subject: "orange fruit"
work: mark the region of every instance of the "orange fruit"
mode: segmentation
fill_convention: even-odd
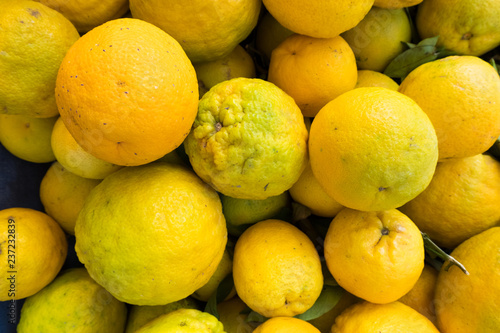
[[[324,242],[324,251],[327,267],[339,285],[352,294],[373,303],[383,304],[392,302],[397,300],[411,290],[419,278],[424,267],[425,252],[422,237],[418,228],[407,216],[395,209],[386,211],[370,212],[365,212],[344,208],[333,219],[328,229]]]
[[[434,172],[438,155],[436,134],[428,117],[414,101],[400,93],[386,88],[374,87],[353,89],[341,95],[323,107],[314,119],[311,125],[309,143],[310,161],[313,173],[328,195],[344,206],[360,210],[372,211],[392,209],[400,206],[412,199],[424,190],[430,182]]]
[[[338,36],[331,38],[316,38],[295,34],[287,38],[273,50],[270,61],[267,79],[282,89],[293,98],[305,117],[313,117],[327,103],[343,93],[354,88],[357,78],[356,60],[350,47],[342,37]]]
[[[253,332],[256,333],[286,333],[290,332],[299,333],[320,333],[320,331],[311,324],[304,320],[292,317],[275,317],[267,320],[256,328]]]
[[[497,71],[487,62],[475,56],[450,56],[445,58],[426,63],[416,68],[401,82],[399,91],[417,102],[430,119],[436,131],[439,149],[439,161],[449,158],[466,157],[483,153],[492,146],[500,134],[500,78]]]
[[[130,0],[130,9],[133,17],[152,23],[166,32],[179,42],[193,63],[217,60],[226,56],[241,42],[248,37],[257,24],[262,4],[261,0],[192,0],[187,2],[182,0],[172,0],[168,1],[158,0]]]
[[[62,120],[79,145],[96,157],[116,165],[136,165],[145,164],[160,158],[180,145],[189,132],[196,115],[198,100],[198,87],[195,70],[177,41],[160,29],[149,23],[136,19],[124,18],[110,21],[90,31],[80,38],[69,50],[63,60],[56,80],[56,100]]]
[[[263,0],[264,6],[279,23],[293,32],[300,34],[318,38],[332,38],[353,27],[363,19],[373,5],[374,0],[364,0],[354,1],[342,0],[333,2],[326,0],[320,0],[312,2],[306,2],[299,0]]]
[[[319,296],[323,287],[323,277],[320,259],[315,246],[305,233],[290,223],[274,219],[269,219],[257,223],[249,227],[237,240],[234,251],[233,264],[233,278],[237,294],[252,310],[266,317],[293,316],[300,314],[311,308]]]
[[[498,332],[500,325],[500,304],[497,299],[500,292],[500,262],[499,258],[500,248],[500,227],[493,227],[466,240],[451,252],[451,256],[463,264],[469,273],[468,276],[456,266],[449,267],[445,264],[441,269],[436,283],[435,300],[435,305],[438,327],[442,333],[461,333],[478,332],[491,333]]]
[[[411,218],[422,231],[428,234],[435,243],[443,247],[452,249],[470,237],[498,224],[500,220],[500,208],[498,204],[500,200],[500,162],[488,155],[481,154],[470,157],[450,159],[438,163],[433,179],[427,188],[418,196],[400,208],[401,211]]]
[[[363,302],[355,304],[345,310],[337,319],[331,330],[331,333],[371,333],[375,332],[380,333],[393,333],[397,332],[406,333],[440,333],[436,327],[424,316],[410,307],[400,302],[396,301],[388,304],[375,304],[367,302]]]
[[[406,294],[398,300],[398,301],[411,307],[429,319],[432,323],[436,325],[436,317],[434,305],[435,287],[438,276],[438,271],[431,266],[426,264],[418,280],[412,289]]]

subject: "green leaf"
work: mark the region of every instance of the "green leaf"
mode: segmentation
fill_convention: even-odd
[[[325,285],[320,295],[312,307],[305,312],[294,317],[307,321],[318,318],[329,311],[335,307],[342,296],[346,291],[339,286],[335,287]]]
[[[427,253],[432,257],[438,257],[443,260],[447,264],[442,267],[446,272],[451,266],[455,265],[461,269],[467,276],[469,273],[463,264],[462,264],[435,244],[426,233],[421,232],[424,242],[424,246]]]
[[[268,318],[265,317],[258,313],[254,311],[250,311],[246,319],[247,322],[252,322],[261,323],[267,320]]]
[[[231,292],[234,286],[233,278],[231,272],[221,281],[216,290],[211,296],[207,302],[204,311],[213,315],[219,320],[219,316],[217,308],[217,304],[225,299]]]
[[[383,73],[393,78],[398,78],[402,79],[408,75],[412,70],[423,64],[434,60],[438,58],[438,54],[436,44],[438,40],[438,36],[421,40],[416,46],[410,43],[406,43],[410,48],[396,56],[386,68]]]

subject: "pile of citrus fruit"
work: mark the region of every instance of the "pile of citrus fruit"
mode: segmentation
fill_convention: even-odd
[[[7,206],[0,195],[0,297],[6,317],[1,332],[90,332],[119,333],[145,332],[312,333],[393,332],[500,333],[500,78],[496,63],[500,61],[500,0],[361,0],[357,1],[211,0],[182,1],[138,0],[0,0],[0,141],[4,159],[18,159],[43,171],[35,186],[41,210],[22,202]],[[0,175],[1,187],[13,187],[7,175]]]

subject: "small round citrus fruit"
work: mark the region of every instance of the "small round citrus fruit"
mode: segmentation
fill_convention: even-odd
[[[30,162],[37,163],[47,163],[56,160],[51,145],[51,136],[55,122],[59,118],[58,116],[46,118],[36,118],[31,116],[21,115],[0,114],[0,142],[9,152],[17,157]]]
[[[183,299],[162,305],[152,306],[146,306],[134,305],[130,306],[128,311],[127,318],[127,322],[126,327],[124,333],[134,333],[140,328],[149,322],[162,315],[175,311],[179,309],[198,309],[199,305],[197,301],[190,297],[188,297]]]
[[[162,315],[149,322],[136,331],[136,333],[162,333],[166,332],[187,333],[195,332],[204,333],[225,333],[222,323],[214,316],[210,313],[195,309],[179,309],[166,314]]]
[[[412,37],[410,20],[404,9],[389,9],[373,7],[363,19],[353,28],[341,34],[351,48],[356,58],[356,62],[358,69],[366,69],[383,72],[389,63],[398,55],[403,52],[406,48],[403,42],[410,42]]]
[[[224,324],[224,330],[228,333],[233,333],[252,332],[258,325],[258,323],[248,320],[248,306],[237,296],[232,298],[221,302],[217,304],[217,310],[219,314],[219,320]]]
[[[124,331],[127,315],[127,309],[125,304],[117,300],[101,286],[94,281],[83,267],[65,269],[46,287],[34,295],[27,298],[21,310],[21,317],[18,327],[18,333],[45,332],[75,332],[84,333],[99,332],[120,333]]]
[[[62,119],[59,117],[55,123],[51,135],[51,147],[56,159],[62,166],[70,172],[78,176],[91,179],[102,179],[123,167],[122,166],[111,163],[96,157],[82,148],[69,132]]]
[[[143,166],[123,168],[108,176],[90,192],[78,217],[75,228],[76,243],[75,248],[79,259],[86,267],[92,277],[118,299],[131,304],[142,305],[160,305],[179,300],[188,296],[208,282],[222,258],[227,240],[227,233],[220,200],[216,192],[209,186],[201,181],[191,170],[178,165],[156,162]]]
[[[432,122],[438,138],[439,152],[439,159],[443,160],[448,158],[465,157],[483,153],[492,146],[500,134],[500,78],[497,71],[487,62],[475,56],[451,56],[426,63],[416,68],[401,82],[399,91],[416,101]]]
[[[267,320],[256,328],[253,332],[256,333],[286,333],[290,332],[299,333],[321,333],[318,329],[311,324],[304,320],[298,318],[290,317],[275,317]]]
[[[337,319],[331,329],[331,333],[350,333],[354,332],[361,333],[373,333],[371,332],[384,333],[402,332],[409,333],[440,333],[433,323],[414,309],[398,301],[386,304],[375,304],[365,301],[353,305],[346,309]]]
[[[498,204],[500,200],[500,162],[488,155],[481,154],[470,157],[450,159],[438,163],[434,176],[430,184],[421,194],[401,207],[400,210],[412,219],[421,231],[425,232],[438,245],[447,248],[452,249],[470,237],[498,224],[500,220],[500,208]]]
[[[374,0],[368,0],[350,1],[344,0],[332,2],[327,0],[320,0],[312,2],[306,2],[299,0],[263,0],[264,6],[279,23],[293,32],[300,34],[318,38],[332,38],[347,30],[352,28],[359,23],[372,7]]]
[[[38,2],[25,0],[3,0],[0,15],[0,24],[2,28],[2,33],[0,39],[0,48],[1,52],[0,65],[0,113],[26,115],[34,117],[53,117],[58,115],[54,90],[58,69],[65,54],[73,43],[78,40],[80,36],[71,22],[60,13]]]
[[[196,115],[198,100],[198,85],[194,68],[182,48],[176,40],[154,25],[138,19],[123,18],[109,21],[93,29],[80,38],[66,53],[59,70],[56,83],[56,99],[59,111],[66,126],[79,145],[96,157],[111,163],[121,165],[138,165],[145,164],[160,158],[180,145],[187,135]]]
[[[313,117],[327,103],[343,93],[354,88],[357,78],[356,59],[348,43],[340,36],[332,38],[316,38],[295,34],[287,38],[273,50],[270,61],[267,79],[282,89],[293,98],[306,117]]]
[[[78,31],[83,34],[100,25],[108,21],[122,17],[129,10],[129,4],[127,0],[108,0],[104,1],[98,0],[76,0],[71,1],[57,0],[34,0],[54,9],[63,14],[66,18],[70,20]]]
[[[425,189],[430,182],[437,164],[438,152],[436,133],[428,117],[414,101],[400,93],[386,88],[374,87],[353,89],[341,95],[322,108],[311,124],[309,143],[310,162],[314,175],[327,194],[344,206],[360,210],[373,211],[397,208],[415,197]]]
[[[43,205],[45,212],[55,220],[63,229],[67,234],[74,235],[74,229],[78,215],[83,205],[86,198],[92,189],[99,184],[101,180],[85,178],[74,174],[63,167],[60,163],[56,161],[48,168],[40,183],[40,199]]]
[[[426,264],[419,279],[410,291],[398,300],[398,301],[411,307],[426,317],[436,326],[436,317],[434,305],[435,288],[438,276],[438,271],[431,266]]]
[[[425,0],[418,7],[415,24],[421,39],[439,36],[437,45],[459,54],[473,55],[479,56],[500,45],[500,20],[497,19],[500,15],[500,2],[496,0]]]
[[[500,324],[498,295],[500,294],[500,262],[499,258],[500,248],[500,227],[493,227],[466,240],[451,252],[451,256],[460,262],[468,271],[469,275],[464,274],[458,267],[443,265],[437,279],[435,295],[435,305],[438,327],[442,333],[461,333],[476,332],[493,333],[498,331]]]
[[[272,196],[262,200],[240,199],[227,196],[220,194],[224,214],[228,231],[231,235],[238,236],[251,225],[266,219],[277,218],[286,210],[291,210],[291,202],[289,192],[284,192],[281,194],[276,196]]]
[[[141,19],[156,25],[177,40],[193,63],[211,61],[221,58],[227,55],[241,42],[248,37],[257,24],[262,4],[261,0],[199,0],[193,1],[171,0],[167,2],[160,0],[130,0],[130,9],[133,17]]]
[[[399,84],[390,77],[382,73],[376,71],[368,70],[358,70],[357,82],[356,83],[355,88],[366,87],[382,87],[397,91],[399,90]]]
[[[1,248],[0,255],[2,262],[0,266],[0,273],[3,278],[0,281],[0,301],[25,298],[35,294],[51,282],[59,272],[65,261],[68,249],[67,239],[61,227],[49,216],[43,212],[28,208],[21,208],[15,207],[5,209],[0,211],[0,224],[1,228],[0,239]]]
[[[307,162],[307,140],[308,134],[302,113],[292,98],[274,84],[260,79],[242,78],[236,78],[219,83],[201,98],[193,128],[184,142],[184,146],[194,171],[207,183],[213,186],[218,192],[234,198],[262,200],[285,192],[297,181]]]
[[[295,33],[284,27],[266,10],[259,20],[257,26],[255,30],[255,45],[256,49],[260,52],[263,58],[265,63],[268,64],[270,60],[272,52],[277,46],[289,36]]]
[[[392,302],[397,300],[411,290],[419,278],[424,267],[425,254],[422,235],[416,225],[405,215],[395,209],[385,211],[365,212],[344,208],[334,218],[330,224],[324,242],[324,253],[328,269],[339,285],[354,295],[373,303],[383,304]]]
[[[382,8],[396,9],[401,8],[405,8],[413,6],[420,4],[423,0],[375,0],[374,5],[374,6]]]
[[[238,295],[251,309],[266,317],[287,316],[293,316],[303,313],[311,307],[320,295],[323,285],[323,277],[320,259],[318,253],[311,240],[300,229],[285,221],[269,219],[257,223],[248,228],[237,240],[234,251],[233,264],[233,275],[235,287]]]
[[[256,71],[253,59],[250,55],[241,45],[237,45],[228,55],[219,59],[211,61],[196,63],[194,66],[197,76],[199,85],[200,96],[203,96],[210,88],[223,81],[238,77],[243,77],[252,78],[256,77]]]
[[[324,217],[333,217],[344,207],[337,202],[325,192],[321,185],[314,176],[309,162],[308,164],[298,180],[289,190],[290,195],[294,201],[303,205],[310,209],[313,214]]]
[[[226,248],[223,255],[221,260],[218,265],[216,270],[210,278],[208,282],[191,294],[192,298],[205,302],[207,302],[214,293],[217,292],[219,285],[228,275],[232,273],[232,265],[233,263],[232,258],[227,249]],[[230,292],[226,299],[234,296],[235,292],[233,287],[233,292]]]

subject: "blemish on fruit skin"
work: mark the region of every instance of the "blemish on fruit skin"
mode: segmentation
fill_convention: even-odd
[[[26,9],[30,15],[36,18],[39,18],[41,15],[39,11],[36,9],[28,8]]]

